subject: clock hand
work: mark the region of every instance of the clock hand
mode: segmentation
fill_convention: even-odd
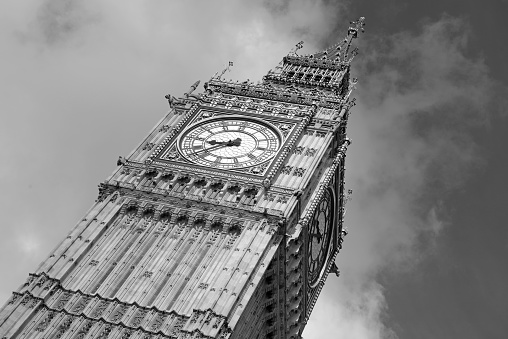
[[[212,145],[217,145],[217,144],[221,145],[227,143],[227,142],[212,140],[208,141],[205,142]]]
[[[241,138],[236,138],[236,139],[231,141],[231,139],[228,143],[228,146],[240,146],[241,144]]]
[[[213,140],[207,141],[208,144],[215,145],[235,146],[240,146],[241,142],[241,138],[237,138],[234,140],[223,141],[219,141]]]
[[[317,233],[318,243],[320,243],[322,238],[322,236],[320,228],[318,226]]]
[[[224,147],[236,146],[240,146],[241,144],[241,139],[239,138],[234,139],[236,140],[220,141],[212,140],[205,142],[214,146],[211,146],[213,147],[203,149],[195,152],[194,155],[196,155],[206,151],[215,150]]]
[[[228,147],[226,146],[228,145],[220,143],[222,144],[219,144],[212,147],[203,149],[198,151],[194,152],[195,155],[203,152],[206,151],[214,150],[219,148],[226,147]]]

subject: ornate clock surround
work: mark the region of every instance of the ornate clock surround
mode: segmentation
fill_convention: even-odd
[[[282,139],[282,134],[276,127],[271,124],[259,119],[237,115],[222,116],[207,118],[188,126],[180,135],[176,143],[176,147],[184,159],[199,165],[221,169],[238,169],[242,170],[249,167],[257,168],[259,172],[264,165],[279,152]]]
[[[164,139],[152,153],[146,163],[151,166],[162,167],[161,169],[170,168],[174,170],[191,171],[206,175],[219,175],[261,184],[265,182],[266,178],[278,168],[288,154],[290,149],[301,133],[303,129],[297,126],[303,122],[300,117],[289,118],[282,116],[270,116],[250,112],[248,113],[230,108],[223,108],[215,107],[202,103],[196,103],[189,108],[182,122],[169,131]],[[212,168],[191,162],[180,153],[177,146],[180,137],[195,126],[199,122],[218,118],[220,117],[230,118],[234,117],[247,120],[259,120],[275,128],[280,136],[280,146],[274,156],[269,159],[260,166],[255,166],[243,168],[231,168],[226,171],[220,168]]]

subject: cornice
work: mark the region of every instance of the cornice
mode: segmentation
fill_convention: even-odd
[[[248,82],[239,83],[237,82],[229,82],[219,79],[214,78],[204,85],[209,95],[215,92],[220,93],[237,95],[270,100],[274,100],[296,104],[312,106],[319,102],[320,107],[339,109],[348,99],[337,94],[316,89],[314,85],[309,83],[309,90],[305,89],[288,82],[280,86],[274,86],[266,81],[259,85]],[[279,79],[277,75],[266,75],[273,80]]]

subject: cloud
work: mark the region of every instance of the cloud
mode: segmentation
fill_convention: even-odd
[[[55,47],[72,46],[83,42],[78,39],[82,36],[82,31],[92,24],[97,23],[100,19],[99,13],[95,9],[93,0],[86,3],[74,0],[46,0],[41,2],[29,3],[26,8],[19,12],[31,15],[25,24],[16,31],[16,35],[21,42],[35,43],[47,47]]]
[[[416,269],[419,261],[427,255],[448,221],[444,199],[450,191],[458,188],[484,162],[471,132],[488,127],[492,117],[501,114],[500,109],[493,109],[502,98],[499,93],[507,91],[492,79],[482,59],[470,57],[467,52],[470,29],[464,20],[443,15],[439,21],[425,23],[418,33],[403,32],[383,37],[366,33],[362,38],[363,54],[356,60],[353,68],[360,80],[357,96],[360,102],[353,110],[348,133],[353,139],[347,159],[346,186],[354,190],[353,201],[349,203],[346,222],[350,232],[338,257],[338,263],[342,273],[339,281],[330,278],[305,333],[310,337],[357,338],[392,338],[396,333],[386,326],[389,322],[389,306],[384,297],[383,276]],[[333,329],[320,327],[322,317],[337,324]],[[360,326],[352,329],[347,326],[352,323]],[[339,300],[335,305],[330,300]]]
[[[25,232],[22,234],[18,234],[18,238],[16,240],[16,245],[19,246],[20,251],[23,252],[23,255],[28,257],[40,255],[46,255],[39,252],[40,250],[40,243],[38,239],[33,236],[34,232],[31,229],[30,232]]]

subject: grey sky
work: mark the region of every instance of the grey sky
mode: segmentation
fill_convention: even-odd
[[[236,64],[227,78],[258,80],[300,40],[306,41],[302,53],[311,53],[344,38],[348,21],[366,15],[366,32],[357,40],[361,50],[353,64],[353,75],[360,79],[348,132],[353,141],[347,156],[347,187],[355,192],[346,212],[349,232],[337,262],[341,271],[341,278],[330,277],[304,334],[305,338],[503,338],[507,332],[508,304],[507,231],[505,226],[506,155],[502,148],[506,141],[507,48],[503,45],[508,29],[499,16],[508,12],[507,1],[430,1],[412,4],[398,0],[364,1],[172,1],[32,1],[0,3],[0,75],[0,134],[2,162],[0,169],[0,211],[3,217],[0,242],[0,300],[5,300],[77,222],[97,197],[97,184],[113,171],[118,155],[127,155],[168,109],[164,94],[181,95],[198,79],[205,81],[231,60]]]

